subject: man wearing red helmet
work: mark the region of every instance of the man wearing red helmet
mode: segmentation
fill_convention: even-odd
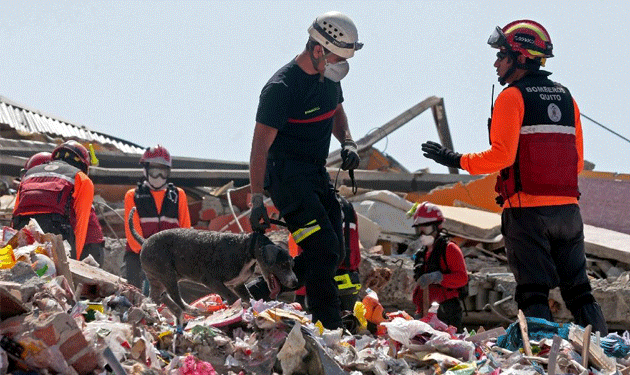
[[[183,190],[167,182],[172,164],[170,153],[161,144],[146,150],[141,157],[140,162],[144,169],[145,180],[139,183],[137,187],[128,191],[125,196],[125,218],[127,218],[132,208],[137,207],[133,219],[135,229],[142,237],[147,238],[151,235],[166,229],[175,228],[189,228],[191,225],[186,194]],[[127,241],[122,270],[123,275],[129,283],[141,289],[145,277],[142,270],[139,255],[142,246],[134,239],[128,226],[129,221],[125,220],[125,229]]]
[[[586,272],[583,225],[579,207],[578,175],[583,168],[583,140],[579,109],[568,88],[547,78],[551,73],[540,69],[552,55],[553,48],[549,35],[543,26],[531,20],[519,20],[510,23],[503,28],[496,27],[488,41],[490,46],[499,50],[494,64],[501,84],[509,84],[496,99],[491,120],[490,132],[491,148],[485,152],[461,155],[430,141],[422,144],[423,155],[443,165],[465,169],[472,174],[486,174],[500,171],[495,189],[498,194],[497,201],[503,207],[502,224],[509,264],[517,283],[515,299],[525,315],[552,320],[548,302],[549,290],[559,286],[564,300],[578,324],[585,326],[590,324],[604,336],[607,332],[607,326],[600,307],[594,299]]]
[[[460,290],[468,284],[468,275],[462,251],[457,244],[450,240],[442,226],[444,218],[442,212],[438,206],[429,202],[424,202],[419,205],[415,204],[408,214],[413,214],[413,225],[423,246],[414,254],[414,279],[418,283],[413,292],[413,301],[417,308],[416,314],[422,314],[429,307],[424,305],[423,297],[424,289],[429,289],[429,304],[433,302],[439,303],[437,317],[445,323],[456,327],[460,332],[463,328],[462,323],[463,310],[460,301]]]
[[[56,147],[50,156],[52,161],[46,163],[46,155],[36,154],[25,164],[25,172],[20,183],[13,213],[13,227],[18,230],[27,225],[31,218],[36,220],[44,232],[62,235],[71,245],[71,257],[77,260],[81,256],[85,241],[94,191],[93,183],[87,175],[90,164],[90,158],[87,149],[78,142],[71,140],[63,143]]]

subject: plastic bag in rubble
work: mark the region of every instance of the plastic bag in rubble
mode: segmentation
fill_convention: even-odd
[[[561,324],[553,322],[540,318],[526,317],[529,339],[532,340],[538,341],[545,338],[552,338],[555,334],[568,341],[569,330],[572,324]],[[497,345],[513,352],[523,346],[523,342],[518,320],[510,325],[506,331],[506,334],[498,337],[497,340]]]
[[[417,335],[423,333],[428,333],[431,335],[443,336],[447,339],[450,338],[448,334],[434,330],[431,326],[424,322],[417,320],[407,320],[400,317],[396,317],[390,322],[380,323],[387,328],[387,335],[394,340],[399,342],[407,347],[411,347],[411,339]]]
[[[280,361],[283,375],[289,375],[301,370],[303,365],[303,359],[309,351],[305,348],[306,342],[301,332],[301,324],[296,323],[293,327],[286,339],[284,344],[277,356]]]
[[[184,357],[174,357],[167,367],[164,369],[164,373],[171,375],[218,375],[211,364],[201,360],[190,354]]]
[[[607,356],[613,356],[617,358],[625,358],[630,351],[630,346],[625,338],[626,336],[630,335],[628,331],[623,333],[624,336],[620,336],[616,333],[611,333],[605,337],[601,339],[600,344],[604,351]]]
[[[436,335],[424,344],[434,348],[440,352],[465,361],[470,361],[474,359],[475,346],[472,342],[450,338],[450,335],[446,334],[447,335]]]

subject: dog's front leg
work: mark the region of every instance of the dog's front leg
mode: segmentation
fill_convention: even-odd
[[[233,287],[232,286],[232,291],[240,298],[242,302],[247,303],[249,303],[250,299],[252,298],[245,284],[240,284]]]

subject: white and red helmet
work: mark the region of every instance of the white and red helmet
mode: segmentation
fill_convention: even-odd
[[[149,163],[159,164],[167,166],[170,168],[172,165],[171,158],[170,154],[166,148],[158,144],[158,145],[146,149],[142,156],[139,163],[145,165]]]
[[[444,217],[442,212],[438,206],[432,203],[428,202],[422,202],[417,208],[413,216],[413,227],[420,226],[424,226],[434,224],[440,225],[444,221]]]

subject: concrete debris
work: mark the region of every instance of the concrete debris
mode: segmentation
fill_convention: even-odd
[[[514,325],[516,313],[512,295],[515,285],[500,254],[478,245],[463,247],[471,275],[470,294],[467,300],[467,329],[460,334],[437,319],[434,306],[427,318],[415,319],[404,310],[411,311],[412,261],[407,253],[387,255],[364,250],[360,271],[363,287],[353,315],[357,322],[352,331],[324,329],[296,304],[287,302],[239,301],[229,307],[215,294],[188,303],[208,311],[208,316],[188,317],[183,329],[175,327],[175,319],[164,306],[158,306],[118,275],[84,262],[67,260],[70,281],[63,275],[41,273],[31,260],[30,252],[55,259],[55,270],[63,270],[62,257],[52,255],[65,249],[57,237],[45,234],[31,235],[18,233],[0,244],[0,249],[14,243],[0,276],[0,293],[2,301],[0,332],[0,367],[5,373],[114,374],[326,374],[463,374],[532,373],[548,371],[553,340],[561,342],[553,363],[562,373],[578,373],[583,369],[602,374],[611,374],[630,365],[630,333],[625,331],[622,336],[612,333],[604,338],[593,335],[587,347],[582,328],[569,323],[538,322],[527,319],[531,356],[519,352],[518,335],[505,327]],[[601,301],[605,316],[626,328],[630,295],[606,301],[603,296],[620,295],[630,276],[626,270],[618,274],[611,270],[621,266],[609,260],[598,260],[594,264],[602,274],[611,273],[610,279],[594,280],[595,297]],[[372,295],[372,302],[383,306],[386,313],[374,333],[369,329],[365,314],[368,295]],[[123,249],[119,241],[107,239],[107,253],[104,264],[113,264]],[[558,325],[572,330],[570,335],[558,330],[556,337],[540,337],[541,325]],[[279,244],[287,241],[288,231],[275,231],[269,236]],[[583,367],[581,354],[585,346],[590,360]],[[561,321],[564,307],[559,303],[554,315]],[[549,296],[561,301],[559,293]]]

